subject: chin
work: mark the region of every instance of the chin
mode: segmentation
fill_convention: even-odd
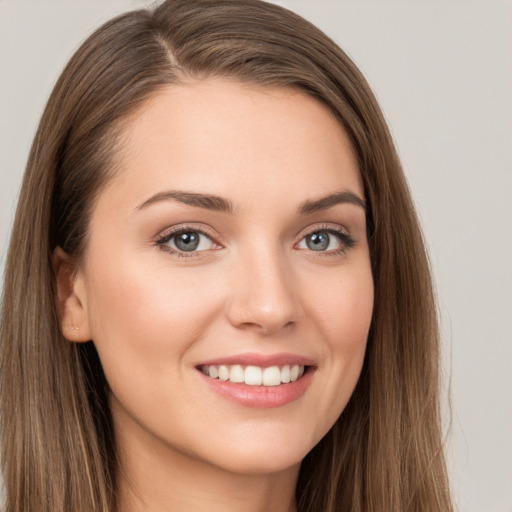
[[[277,436],[271,432],[262,433],[254,432],[254,436],[248,435],[246,441],[232,437],[232,443],[223,442],[216,444],[215,451],[206,456],[212,464],[229,472],[248,475],[277,473],[299,467],[303,459],[316,443],[307,438],[295,438],[289,435]]]
[[[234,473],[240,475],[253,475],[274,474],[286,471],[295,468],[299,468],[303,458],[307,452],[298,457],[296,453],[288,453],[288,449],[280,452],[261,451],[254,453],[246,453],[234,456],[222,462],[222,464],[217,464],[218,467],[230,473]]]

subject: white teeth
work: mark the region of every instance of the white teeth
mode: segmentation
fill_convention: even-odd
[[[289,383],[290,381],[290,367],[291,366],[287,365],[283,367],[281,371],[281,379],[282,383]]]
[[[241,365],[235,365],[231,367],[229,375],[229,380],[234,383],[243,383],[245,380],[244,371]]]
[[[220,381],[221,380],[226,381],[229,379],[230,373],[229,369],[227,366],[223,365],[220,365],[218,372]]]
[[[244,375],[246,384],[254,386],[255,385],[262,385],[262,369],[258,367],[254,366],[247,366],[245,370],[245,374]]]
[[[235,383],[244,383],[251,386],[264,386],[271,387],[295,381],[304,374],[305,367],[301,365],[284,365],[283,367],[275,366],[263,368],[250,365],[244,368],[240,365],[204,365],[199,368],[205,375],[209,375],[212,378]]]
[[[279,367],[275,366],[269,367],[264,369],[263,374],[263,386],[278,386],[281,382],[281,373]]]

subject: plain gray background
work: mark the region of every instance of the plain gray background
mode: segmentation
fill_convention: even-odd
[[[443,335],[444,387],[443,404],[452,487],[459,509],[464,512],[512,512],[512,503],[512,167],[512,2],[503,0],[290,0],[278,2],[310,19],[338,42],[362,69],[376,93],[394,135],[423,222],[437,284]],[[46,99],[62,67],[81,41],[96,27],[117,13],[149,3],[135,0],[0,0],[0,268],[3,268],[14,207],[29,147]]]

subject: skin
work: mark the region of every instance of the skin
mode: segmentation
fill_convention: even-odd
[[[373,285],[366,234],[365,211],[360,205],[344,202],[305,215],[296,212],[301,204],[346,190],[364,201],[363,186],[352,149],[341,126],[323,105],[303,93],[287,89],[259,88],[219,79],[209,79],[165,89],[149,100],[125,123],[118,176],[101,191],[92,212],[88,248],[79,266],[59,248],[55,257],[63,333],[72,342],[94,341],[112,391],[111,405],[121,462],[119,485],[120,508],[124,511],[295,511],[294,491],[301,460],[329,430],[348,402],[361,370],[373,306]],[[251,352],[259,354],[292,353],[315,361],[315,370],[307,390],[299,399],[278,408],[252,408],[235,403],[212,391],[196,367],[203,361]],[[167,198],[139,207],[157,194],[171,190],[218,195],[234,204],[234,213],[214,211]],[[180,258],[157,241],[171,229],[183,226],[207,231],[199,250]],[[305,236],[323,229],[338,229],[355,239],[352,248],[331,232],[328,250],[312,251]]]

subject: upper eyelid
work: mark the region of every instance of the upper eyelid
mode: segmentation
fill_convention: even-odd
[[[299,237],[299,240],[310,234],[320,231],[333,231],[339,233],[345,234],[347,236],[351,236],[349,229],[342,225],[336,223],[323,222],[311,225],[299,231],[296,236]]]
[[[192,225],[195,223],[185,223],[167,228],[156,235],[156,238],[162,238],[174,234],[186,231],[197,231],[213,238],[221,236],[213,232],[210,228],[202,226]],[[321,223],[309,225],[309,226],[300,230],[296,233],[295,237],[301,236],[305,236],[309,233],[317,231],[332,229],[336,231],[342,231],[349,235],[350,233],[346,227],[336,223],[322,222]]]
[[[204,227],[193,226],[192,224],[185,224],[177,226],[168,228],[160,232],[156,237],[157,242],[165,239],[169,239],[173,236],[183,232],[189,231],[193,231],[198,232],[206,236],[216,243],[219,243],[218,240],[219,237],[215,234],[211,232],[211,230]]]

